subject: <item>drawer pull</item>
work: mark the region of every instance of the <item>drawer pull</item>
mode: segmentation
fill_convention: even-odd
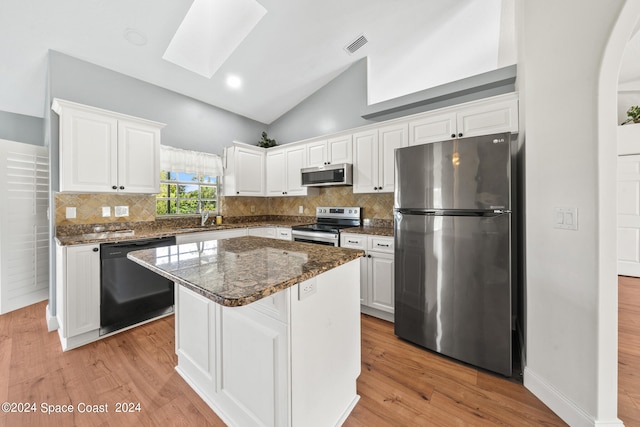
[[[382,247],[388,247],[391,245],[387,244],[383,244],[377,243],[377,246]]]
[[[351,243],[356,244],[360,242],[358,241],[356,241],[348,240],[348,243]]]

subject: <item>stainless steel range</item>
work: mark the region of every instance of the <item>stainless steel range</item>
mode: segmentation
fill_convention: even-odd
[[[340,246],[340,229],[352,227],[359,227],[361,223],[362,208],[358,207],[316,207],[316,223],[312,224],[292,227],[292,237],[294,241],[320,244],[332,246]]]

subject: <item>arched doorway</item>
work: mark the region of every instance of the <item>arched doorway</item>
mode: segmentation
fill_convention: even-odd
[[[640,0],[627,0],[613,29],[604,52],[601,65],[598,90],[598,146],[599,162],[598,167],[599,253],[599,289],[598,310],[600,319],[598,335],[600,339],[598,350],[601,362],[598,381],[599,385],[598,414],[606,414],[617,413],[617,397],[618,393],[617,352],[618,297],[616,284],[617,273],[616,208],[616,191],[610,191],[616,188],[617,156],[617,104],[619,70],[625,48],[640,17]]]

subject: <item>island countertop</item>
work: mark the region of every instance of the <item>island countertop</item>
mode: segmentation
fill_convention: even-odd
[[[297,242],[250,236],[201,242],[136,251],[128,254],[128,258],[137,263],[224,306],[233,307],[246,305],[311,278],[338,266],[364,256],[364,251],[316,244]]]

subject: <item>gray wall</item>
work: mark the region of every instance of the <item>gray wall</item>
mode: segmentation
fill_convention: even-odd
[[[362,59],[354,64],[340,75],[296,106],[291,110],[269,125],[268,129],[269,137],[275,138],[278,144],[284,144],[336,132],[369,124],[374,122],[362,118],[361,113],[367,105],[367,66],[366,59]]]
[[[249,143],[259,141],[261,132],[267,129],[267,125],[261,123],[142,81],[54,51],[49,51],[49,93],[51,98],[55,97],[168,124],[162,131],[162,144],[182,148],[221,154],[224,147],[231,145],[233,139]]]
[[[42,118],[29,116],[8,112],[0,111],[0,138],[3,139],[35,145],[44,145],[44,123]]]
[[[376,104],[368,106],[367,85],[367,63],[365,58],[354,64],[340,75],[268,126],[269,136],[276,139],[279,145],[334,133],[373,123],[392,119],[515,91],[516,65],[511,66],[467,78]]]

